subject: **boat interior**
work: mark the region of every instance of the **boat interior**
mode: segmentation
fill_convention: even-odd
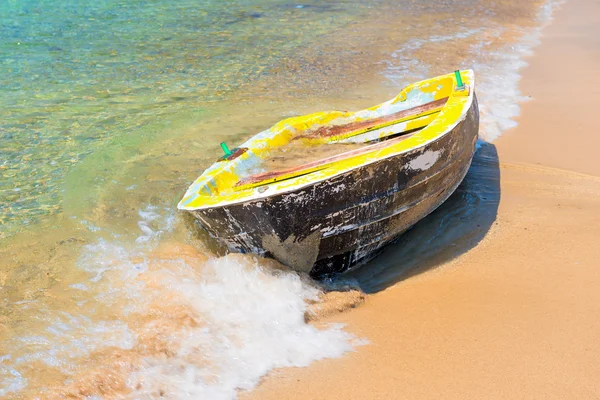
[[[462,71],[460,76],[453,74],[444,75],[410,85],[389,101],[367,109],[355,112],[330,111],[289,118],[256,135],[231,151],[223,144],[225,155],[205,172],[190,188],[184,200],[194,197],[226,196],[249,196],[256,188],[260,193],[273,183],[293,184],[296,177],[317,178],[317,171],[329,170],[333,174],[363,162],[365,157],[371,157],[371,153],[381,155],[383,150],[403,151],[441,134],[446,127],[445,123],[439,123],[440,117],[445,112],[447,121],[458,109],[448,112],[443,111],[452,103],[460,103],[461,113],[464,102],[453,100],[467,96],[472,78],[472,71]]]
[[[426,126],[437,116],[449,98],[446,97],[394,113],[347,123],[321,125],[315,129],[306,131],[292,138],[290,142],[283,146],[274,149],[265,158],[262,165],[263,172],[253,174],[242,178],[236,183],[236,187],[262,184],[266,181],[271,182],[283,177],[292,177],[299,173],[319,167],[324,167],[329,164],[345,158],[369,152],[407,139]]]

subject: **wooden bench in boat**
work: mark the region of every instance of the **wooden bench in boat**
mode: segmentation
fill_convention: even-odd
[[[362,134],[374,130],[430,115],[439,112],[447,102],[448,96],[422,105],[379,117],[350,123],[341,125],[327,125],[305,134],[296,136],[293,140],[302,139],[327,139],[327,141],[338,140]],[[427,125],[430,121],[425,118],[423,126]]]
[[[305,175],[325,168],[333,163],[346,158],[371,152],[397,143],[407,139],[415,134],[413,133],[392,139],[377,143],[322,159],[290,168],[256,174],[242,179],[234,186],[236,190],[246,189],[261,186],[272,183]]]
[[[324,126],[308,134],[299,136],[295,138],[327,138],[333,142],[333,137],[339,141],[339,137],[346,138],[416,118],[439,112],[447,102],[448,96],[441,99],[385,116],[336,126]],[[382,148],[392,145],[411,137],[414,133],[402,135],[402,136],[332,156],[315,161],[284,169],[256,174],[239,180],[233,187],[237,190],[247,189],[301,176],[323,169],[335,162],[345,158],[367,153]]]

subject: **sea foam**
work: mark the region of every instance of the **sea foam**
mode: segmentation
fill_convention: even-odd
[[[45,393],[47,398],[63,398],[69,396],[100,396],[132,398],[189,398],[236,399],[238,391],[252,389],[262,377],[274,368],[306,366],[316,360],[341,356],[361,343],[338,324],[319,328],[306,322],[309,303],[318,301],[322,292],[310,279],[291,271],[274,261],[247,255],[235,254],[219,257],[201,252],[189,245],[165,241],[164,236],[173,226],[170,213],[158,208],[143,207],[139,214],[141,235],[136,240],[100,239],[84,247],[77,265],[90,277],[86,281],[70,284],[71,288],[83,299],[74,310],[48,310],[44,317],[45,329],[33,335],[20,338],[11,343],[12,353],[19,353],[18,359],[6,354],[5,365],[12,365],[1,376],[3,384],[2,395],[31,388],[39,382],[29,382],[21,372],[34,362],[52,368],[69,377],[64,383],[54,382]]]

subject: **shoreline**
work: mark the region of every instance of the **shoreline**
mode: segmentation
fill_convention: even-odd
[[[595,134],[593,99],[600,86],[594,72],[600,71],[600,3],[593,0],[569,0],[558,9],[551,24],[543,29],[540,44],[522,72],[521,91],[534,99],[523,104],[517,127],[506,132],[494,143],[499,155],[500,196],[496,219],[481,242],[458,257],[422,271],[417,270],[404,280],[368,296],[364,304],[347,312],[323,318],[319,323],[344,323],[347,331],[371,342],[338,359],[317,361],[307,368],[295,368],[273,371],[253,391],[240,393],[241,399],[360,398],[497,398],[596,398],[600,392],[600,352],[596,343],[600,333],[600,296],[597,291],[600,275],[596,265],[600,255],[596,240],[600,235],[600,164],[593,153],[600,140]]]
[[[593,25],[599,23],[600,6],[595,1],[568,0],[558,12],[558,17],[544,33],[542,45],[535,49],[535,55],[528,60],[529,65],[524,69],[521,84],[521,92],[532,100],[521,104],[521,115],[515,119],[519,127],[506,131],[496,142],[501,150],[501,158],[505,161],[515,161],[548,166],[600,176],[600,165],[595,154],[597,139],[594,135],[595,119],[593,99],[600,95],[600,30]],[[557,112],[549,113],[547,108],[552,108]],[[544,135],[548,131],[557,133],[550,135]]]

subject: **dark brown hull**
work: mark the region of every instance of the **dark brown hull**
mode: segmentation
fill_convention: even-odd
[[[373,257],[385,244],[389,243],[439,206],[451,195],[467,173],[475,150],[479,124],[477,101],[475,97],[466,117],[450,132],[423,147],[357,168],[328,180],[315,183],[287,193],[227,206],[191,211],[210,234],[235,252],[247,252],[270,256],[294,269],[307,272],[316,277],[342,272]]]

